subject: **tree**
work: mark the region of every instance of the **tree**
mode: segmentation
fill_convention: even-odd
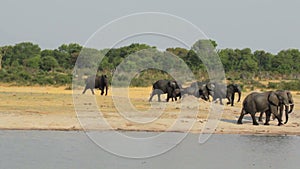
[[[184,59],[184,57],[185,59],[188,53],[190,51],[184,48],[177,47],[175,48],[167,48],[166,51],[171,53],[174,54],[174,55]]]
[[[58,63],[56,59],[52,56],[46,56],[42,58],[41,59],[41,69],[45,71],[54,71],[54,68],[58,67]]]
[[[251,49],[247,48],[240,50],[240,54],[241,56],[239,61],[239,65],[238,69],[242,71],[248,71],[253,73],[257,71],[258,69],[258,64],[255,58],[251,52]]]
[[[2,51],[4,50],[6,52],[2,52],[2,61],[3,61],[2,66],[12,66],[13,61],[14,62],[18,62],[21,65],[23,65],[25,60],[31,57],[33,57],[39,55],[41,50],[39,46],[30,42],[24,42],[11,46],[5,46]]]
[[[40,55],[41,50],[39,46],[30,42],[21,42],[23,43],[16,44],[13,48],[13,56],[12,60],[17,60],[20,64],[24,64],[24,61],[29,58],[32,57],[36,57],[34,56]]]
[[[53,53],[53,55],[58,62],[61,67],[68,69],[72,69],[75,65],[75,63],[82,49],[82,46],[78,44],[74,43],[69,43],[71,44],[64,44],[58,47],[58,49],[55,49]]]
[[[266,52],[262,50],[259,50],[255,51],[253,55],[254,55],[254,56],[258,62],[258,70],[261,71],[270,71],[272,69],[272,65],[271,63],[274,56],[270,53]]]
[[[236,58],[236,52],[232,49],[223,49],[218,51],[218,54],[220,58],[224,68],[226,72],[235,70],[237,68],[236,66],[238,62]]]
[[[294,71],[296,67],[294,63],[294,59],[293,53],[297,51],[291,50],[282,50],[276,55],[275,56],[272,60],[271,65],[272,63],[272,71],[276,71],[283,74],[289,74],[293,72]]]
[[[4,47],[0,47],[0,71],[2,68],[2,60],[4,54],[5,56],[5,51]]]
[[[25,60],[24,63],[24,64],[26,67],[34,69],[38,71],[39,68],[41,63],[41,57],[38,55],[34,57],[31,57]]]

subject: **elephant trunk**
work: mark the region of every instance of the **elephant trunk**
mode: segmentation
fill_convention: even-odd
[[[238,94],[238,101],[236,102],[240,102],[241,95],[241,91],[239,89]]]
[[[294,106],[294,104],[290,104],[290,111],[289,109],[288,114],[292,113]]]

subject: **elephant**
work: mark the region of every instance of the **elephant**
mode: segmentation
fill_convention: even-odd
[[[287,90],[277,90],[276,92],[277,94],[283,96],[281,97],[286,97],[288,98],[289,106],[286,106],[282,104],[279,107],[279,114],[282,119],[283,113],[283,109],[285,108],[286,121],[284,123],[285,125],[288,121],[288,117],[289,119],[288,115],[292,112],[294,107],[294,103],[291,92]],[[264,112],[261,112],[259,118],[258,122],[259,121],[262,122],[262,117]]]
[[[209,96],[211,95],[212,97],[214,88],[215,87],[213,83],[208,82],[204,82],[196,81],[191,84],[190,87],[184,89],[186,94],[193,95],[196,97],[201,98],[206,101],[209,101]]]
[[[180,97],[181,99],[181,94],[180,90],[181,88],[176,81],[170,80],[157,80],[153,85],[153,89],[151,94],[150,95],[149,101],[151,102],[154,95],[158,94],[158,99],[159,103],[161,101],[160,96],[162,94],[163,94],[167,93],[167,97],[166,101],[168,102],[171,97],[172,102],[174,97],[176,102],[177,101],[177,97]]]
[[[273,91],[268,91],[270,92],[265,92],[261,93],[255,92],[251,93],[247,96],[246,97],[243,102],[243,108],[242,108],[240,116],[237,122],[237,124],[242,124],[242,120],[245,114],[250,114],[252,118],[253,124],[254,125],[259,125],[257,121],[256,122],[255,114],[258,112],[266,112],[266,120],[265,125],[269,125],[269,122],[271,114],[272,114],[277,118],[278,122],[278,126],[282,125],[282,121],[280,116],[277,111],[278,111],[278,106],[282,105],[280,104],[288,105],[288,98],[284,97]]]
[[[91,93],[94,94],[94,90],[92,89],[96,88],[95,89],[99,88],[101,91],[101,95],[103,95],[104,93],[104,89],[105,87],[105,95],[107,95],[108,87],[108,79],[106,75],[103,75],[99,76],[90,76],[90,77],[86,79],[86,84],[85,88],[83,92],[84,95],[87,89],[89,89],[93,92]]]
[[[239,93],[238,94],[239,97],[237,102],[239,102],[241,97],[241,89],[239,85],[235,84],[230,84],[225,87],[225,84],[219,83],[215,83],[214,94],[212,97],[213,97],[213,101],[217,100],[218,98],[220,101],[221,106],[223,104],[222,101],[223,98],[227,98],[228,100],[227,104],[231,104],[232,107],[234,105],[235,93]]]
[[[195,95],[193,96],[199,97],[206,101],[210,101],[210,95],[213,99],[213,101],[217,100],[219,97],[220,101],[220,104],[223,104],[222,101],[223,98],[227,98],[228,100],[227,104],[231,104],[232,107],[234,104],[235,93],[238,93],[239,96],[238,101],[239,103],[241,96],[241,89],[239,85],[235,84],[229,84],[226,88],[226,85],[221,83],[213,82],[201,82],[197,81],[197,82],[192,83],[190,87],[187,90],[189,91],[186,93],[190,94]],[[198,89],[197,91],[195,90],[197,87],[198,85]]]
[[[212,101],[216,101],[218,98],[220,101],[221,106],[223,104],[222,101],[223,98],[227,98],[227,93],[226,95],[227,89],[225,84],[214,82],[216,83],[210,83],[212,84],[208,83],[207,85],[211,85],[213,86],[211,92],[210,90],[209,95],[211,95],[213,99]]]
[[[240,102],[241,96],[241,91],[242,91],[241,87],[237,84],[231,84],[227,85],[227,97],[229,101],[227,104],[231,104],[231,106],[234,106],[235,93],[238,93],[238,98],[237,102]]]

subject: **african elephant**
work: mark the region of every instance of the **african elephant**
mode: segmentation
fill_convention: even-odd
[[[227,104],[231,104],[232,107],[234,105],[235,93],[238,93],[238,98],[237,102],[240,102],[241,94],[241,87],[237,84],[229,84],[227,87],[227,97],[229,101]]]
[[[168,80],[157,80],[153,85],[153,89],[151,94],[150,95],[149,101],[152,101],[153,96],[157,94],[158,95],[158,99],[159,103],[161,101],[160,96],[162,94],[163,94],[167,93],[167,97],[166,101],[168,102],[171,97],[172,102],[174,97],[176,102],[177,100],[177,96],[180,96],[181,98],[180,90],[180,87],[176,81]],[[179,90],[175,90],[178,89],[179,89]]]
[[[288,105],[288,99],[287,97],[283,97],[277,93],[273,91],[268,91],[270,92],[265,92],[261,93],[255,92],[252,93],[247,96],[246,97],[243,102],[243,108],[242,108],[240,116],[237,122],[237,124],[242,124],[242,120],[245,114],[250,114],[252,118],[253,124],[254,125],[258,125],[257,120],[256,122],[255,114],[258,112],[266,112],[266,120],[265,125],[269,125],[270,116],[272,113],[276,117],[278,121],[278,125],[282,125],[282,121],[280,116],[277,111],[278,110],[278,106],[282,105],[280,104]]]
[[[294,103],[291,92],[287,90],[280,90],[276,91],[277,94],[283,97],[287,97],[288,98],[289,106],[287,106],[283,104],[282,103],[279,107],[279,114],[282,119],[283,113],[283,109],[285,108],[286,121],[284,123],[285,125],[288,121],[288,117],[289,119],[288,115],[292,112],[294,107]],[[261,112],[259,118],[258,122],[259,121],[262,122],[262,117],[264,112]]]
[[[240,100],[241,94],[241,89],[239,85],[235,84],[230,84],[225,87],[225,84],[219,83],[215,83],[214,95],[212,96],[214,101],[218,99],[220,100],[220,104],[223,104],[222,101],[223,98],[227,98],[228,100],[227,104],[231,104],[232,107],[234,104],[235,93],[238,93],[239,97],[237,102],[241,101]]]
[[[85,93],[87,89],[89,89],[93,92],[91,93],[94,94],[94,90],[92,89],[97,88],[95,89],[99,88],[101,91],[101,95],[103,95],[104,93],[104,88],[106,89],[105,92],[105,95],[107,95],[108,87],[108,80],[106,75],[103,75],[99,76],[92,76],[86,79],[86,84],[85,88],[83,92],[83,94]]]
[[[212,91],[209,92],[209,93],[212,97],[214,102],[215,101],[218,99],[219,99],[221,105],[222,103],[223,105],[222,100],[224,97],[225,99],[227,95],[226,94],[227,89],[225,84],[214,82],[216,83],[212,83],[213,85]],[[209,84],[210,83],[206,84],[209,85]]]
[[[208,82],[204,82],[196,81],[191,84],[190,87],[186,88],[184,93],[191,95],[194,95],[196,97],[201,98],[206,101],[208,101],[210,95],[212,96],[215,87],[213,83]]]
[[[235,93],[238,93],[239,95],[238,102],[240,101],[241,97],[241,87],[237,84],[230,84],[226,86],[224,83],[215,82],[213,83],[209,82],[211,83],[207,83],[206,86],[208,95],[210,95],[213,97],[213,101],[215,101],[218,99],[220,100],[220,104],[223,104],[222,99],[223,99],[227,98],[228,100],[227,104],[231,104],[232,107],[234,105],[234,101]]]

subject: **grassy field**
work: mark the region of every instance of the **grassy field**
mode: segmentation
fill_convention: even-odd
[[[109,96],[100,96],[99,91],[93,96],[89,90],[85,95],[81,94],[82,90],[65,90],[66,87],[41,87],[37,86],[29,87],[21,87],[5,85],[0,85],[0,98],[1,102],[0,111],[0,129],[7,129],[71,130],[93,129],[108,130],[115,129],[122,130],[147,131],[176,131],[207,132],[241,134],[293,134],[300,135],[300,115],[299,113],[300,97],[297,92],[293,92],[294,100],[296,105],[294,112],[290,115],[290,119],[289,123],[283,126],[276,126],[277,121],[271,121],[271,126],[258,125],[260,126],[253,126],[249,115],[244,116],[244,125],[237,125],[236,121],[240,113],[241,107],[241,103],[235,103],[234,107],[225,105],[224,107],[218,104],[214,104],[197,99],[191,96],[185,97],[181,100],[176,102],[158,102],[155,96],[153,102],[148,102],[151,87],[139,88],[125,88],[109,89]],[[245,91],[242,95],[243,99],[249,93]],[[81,124],[79,122],[78,117],[79,117]]]

